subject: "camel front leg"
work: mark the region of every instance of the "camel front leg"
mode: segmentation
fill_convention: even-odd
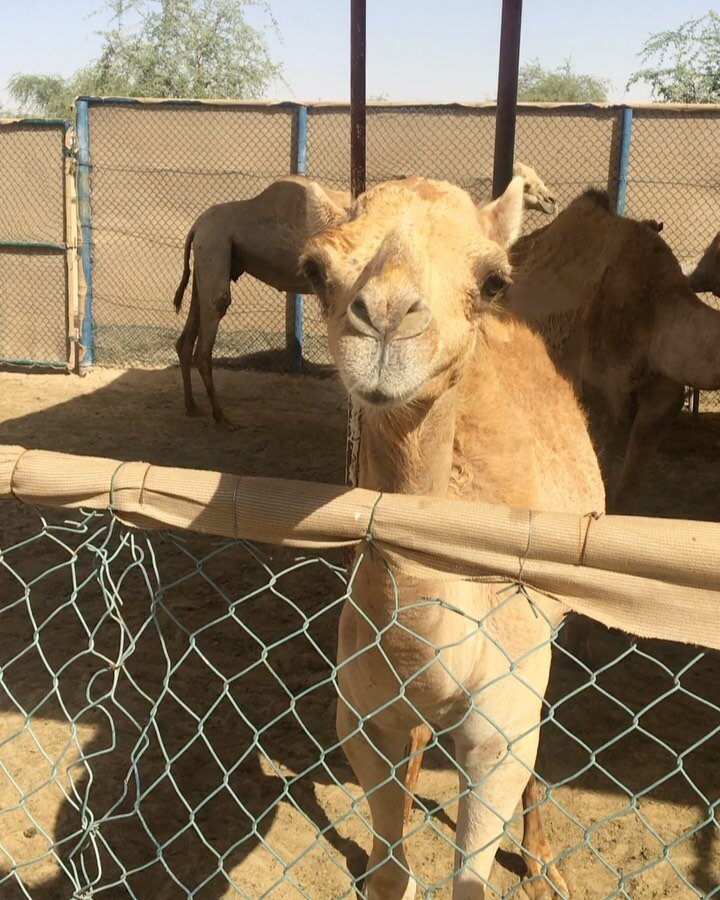
[[[416,892],[416,883],[410,874],[402,844],[403,832],[404,764],[407,732],[381,729],[371,721],[364,722],[358,731],[358,718],[340,698],[337,709],[337,732],[343,748],[370,806],[373,835],[373,844],[364,885],[364,894],[373,900],[412,900]]]
[[[490,872],[501,839],[527,784],[537,750],[539,730],[524,740],[521,755],[514,746],[512,753],[499,732],[489,739],[474,744],[472,734],[456,737],[456,756],[460,777],[461,792],[456,832],[455,877],[453,885],[453,900],[484,900],[490,881]]]
[[[638,392],[638,411],[631,429],[621,473],[612,493],[612,500],[608,504],[608,511],[613,513],[622,512],[627,514],[633,511],[638,484],[651,456],[660,442],[664,426],[676,416],[682,408],[684,400],[684,386],[677,383],[666,377],[658,375],[654,377],[651,383]]]

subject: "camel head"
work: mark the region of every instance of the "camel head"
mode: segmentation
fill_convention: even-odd
[[[461,378],[473,350],[478,329],[511,278],[506,248],[519,234],[523,205],[523,179],[514,177],[503,196],[479,209],[464,190],[446,183],[415,177],[377,185],[357,200],[347,220],[311,239],[305,247],[300,267],[322,303],[326,319],[330,350],[346,387],[361,404],[378,407],[398,407],[416,400],[433,401]]]
[[[515,162],[513,169],[514,176],[520,176],[524,182],[524,204],[526,209],[537,210],[553,216],[556,211],[556,199],[533,168],[521,162]]]
[[[701,256],[692,263],[683,266],[683,273],[687,276],[694,291],[699,293],[708,292],[720,297],[720,232],[718,232]]]

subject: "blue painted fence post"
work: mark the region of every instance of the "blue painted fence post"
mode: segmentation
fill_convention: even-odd
[[[287,294],[287,313],[286,317],[287,345],[291,353],[291,360],[292,370],[298,372],[302,371],[303,347],[303,294]],[[299,105],[296,111],[296,129],[295,170],[296,174],[305,175],[307,170],[307,106]]]
[[[84,352],[79,367],[81,372],[91,366],[94,360],[94,340],[92,314],[93,293],[92,288],[92,240],[90,194],[90,148],[89,125],[89,107],[87,99],[78,99],[76,103],[76,131],[78,146],[77,159],[78,163],[77,184],[78,206],[81,229],[81,237],[80,254],[86,290],[81,333],[81,342]]]
[[[621,215],[625,215],[626,211],[627,189],[627,183],[629,170],[633,113],[632,107],[623,107],[622,112],[621,127],[620,150],[617,183],[616,212]]]

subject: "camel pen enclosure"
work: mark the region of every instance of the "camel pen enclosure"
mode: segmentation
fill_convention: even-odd
[[[280,175],[296,171],[337,189],[348,189],[349,106],[340,104],[249,103],[86,98],[78,101],[75,140],[63,140],[64,124],[38,121],[0,123],[4,157],[0,183],[3,304],[0,323],[0,361],[48,365],[81,363],[126,368],[162,367],[176,363],[174,344],[180,325],[171,301],[181,277],[184,239],[197,215],[212,204],[255,196]],[[518,106],[515,156],[538,171],[563,208],[587,186],[607,190],[615,209],[632,217],[663,221],[663,238],[683,263],[698,257],[717,233],[720,220],[720,109],[714,107],[628,106],[522,104]],[[448,180],[468,190],[477,201],[491,197],[495,104],[368,104],[366,177],[368,185],[413,173]],[[218,331],[214,357],[219,365],[318,371],[330,363],[314,297],[284,296],[253,278],[242,277],[232,285],[232,304]],[[68,274],[62,250],[81,246],[82,272]],[[541,212],[526,214],[525,233],[547,224]],[[702,392],[701,408],[714,409],[718,401],[715,392]],[[702,297],[713,306],[719,301],[710,294]],[[76,177],[80,196],[73,196]]]
[[[720,896],[720,660],[716,610],[720,594],[720,524],[720,429],[717,395],[703,392],[698,422],[680,417],[651,462],[636,520],[557,521],[558,546],[536,545],[532,531],[504,532],[507,510],[480,510],[463,532],[447,511],[432,504],[392,520],[393,501],[342,493],[345,461],[346,393],[330,369],[323,322],[312,298],[284,297],[249,277],[238,280],[216,344],[217,380],[240,426],[234,433],[219,433],[207,419],[185,419],[173,345],[182,325],[172,307],[187,229],[209,204],[254,196],[278,176],[295,170],[336,188],[348,188],[349,108],[339,104],[273,104],[84,98],[74,130],[61,122],[24,121],[0,123],[3,163],[0,175],[0,357],[13,369],[0,378],[0,898],[42,900],[303,897],[319,900],[360,894],[373,838],[368,806],[335,734],[337,619],[354,592],[346,545],[362,544],[400,566],[428,557],[452,576],[481,577],[474,554],[505,559],[497,606],[527,601],[553,577],[579,583],[601,574],[610,586],[590,613],[591,657],[572,649],[565,625],[552,635],[553,662],[535,771],[544,790],[540,807],[558,866],[574,897],[678,898]],[[614,208],[630,216],[663,220],[663,236],[682,261],[698,256],[720,228],[720,108],[520,105],[515,155],[537,169],[563,206],[589,185],[607,190]],[[367,182],[415,174],[451,180],[480,200],[491,196],[495,108],[492,104],[368,105]],[[437,733],[425,757],[407,836],[408,860],[423,896],[451,896],[458,798],[470,789],[453,758],[450,735]],[[497,827],[502,840],[491,875],[489,895],[521,896],[534,888],[523,879],[521,811]],[[605,539],[617,548],[614,568],[600,563]],[[529,213],[526,231],[546,224],[540,213]],[[397,544],[397,530],[417,537],[414,547]]]

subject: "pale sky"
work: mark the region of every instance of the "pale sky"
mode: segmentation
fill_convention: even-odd
[[[501,0],[368,0],[368,94],[386,94],[392,101],[475,101],[495,98]],[[521,60],[526,62],[537,57],[545,67],[554,68],[570,55],[575,70],[611,79],[611,101],[647,100],[650,94],[645,86],[636,86],[627,94],[624,89],[630,73],[639,66],[637,55],[649,33],[670,28],[719,6],[711,0],[562,0],[525,0]],[[275,84],[270,92],[273,99],[314,100],[346,100],[349,95],[349,0],[270,0],[283,40],[267,33],[274,59],[283,63],[287,85]],[[68,74],[97,56],[101,40],[92,31],[107,25],[107,15],[90,16],[103,0],[0,0],[0,106],[7,102],[3,89],[10,75],[17,71]],[[254,10],[248,11],[248,20],[257,25],[266,20]]]

